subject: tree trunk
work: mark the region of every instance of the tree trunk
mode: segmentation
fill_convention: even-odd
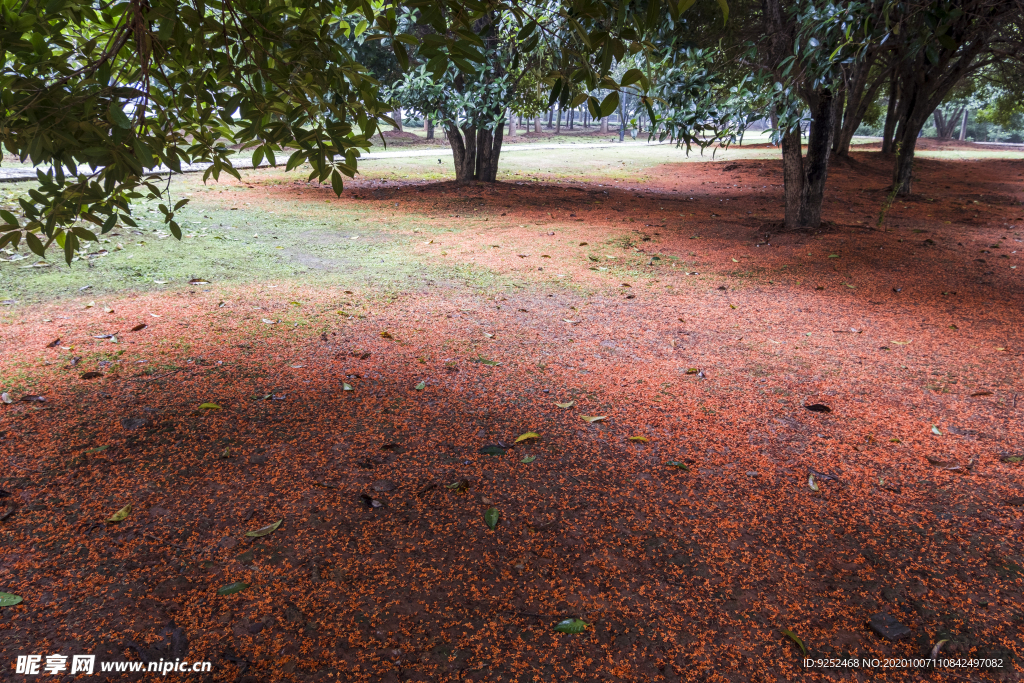
[[[841,126],[836,132],[836,153],[840,156],[848,157],[852,138],[862,122],[867,110],[876,99],[879,91],[886,80],[884,72],[876,77],[869,85],[867,81],[868,70],[865,70],[863,80],[854,83],[847,98],[847,103],[842,119]]]
[[[965,107],[963,111],[962,119],[960,127],[959,140],[964,141],[966,137],[966,126],[968,115],[968,109]]]
[[[435,139],[434,124],[428,117],[426,120],[426,139],[431,140]]]
[[[568,113],[568,122],[569,130],[573,130],[574,125],[575,113],[576,113],[575,109],[570,109]]]
[[[966,108],[956,109],[948,118],[945,113],[940,109],[936,109],[933,116],[936,124],[937,136],[942,139],[952,139],[954,133],[961,118],[962,114],[966,111]]]
[[[392,111],[392,117],[395,121],[396,125],[396,129],[400,132],[403,132],[402,115],[402,109],[403,108],[399,107]]]
[[[897,130],[894,139],[894,150],[897,156],[893,174],[893,182],[892,187],[897,195],[906,196],[912,193],[912,174],[913,160],[917,139],[923,126],[931,112],[922,110],[916,97],[920,92],[907,92],[907,104],[897,109],[902,110]]]
[[[849,88],[845,88],[836,99],[836,107],[841,124],[843,115],[849,110],[851,96],[850,96]],[[840,136],[833,135],[832,138],[830,153],[837,154],[839,150]]]
[[[801,226],[816,228],[821,224],[821,213],[830,155],[833,141],[838,107],[842,105],[831,90],[822,90],[814,96],[811,108],[812,119],[809,127],[808,152],[803,164],[804,178],[801,190],[799,217]]]
[[[883,132],[882,149],[882,153],[886,155],[891,154],[893,150],[895,128],[896,124],[896,114],[898,95],[898,80],[894,67],[894,72],[890,84],[887,111]]]
[[[600,127],[599,132],[602,134],[607,134],[609,131],[609,117],[605,116],[600,119]]]
[[[561,129],[562,115],[562,110],[558,107],[557,115],[556,134],[559,134]]]
[[[549,130],[552,128],[552,124],[554,109],[554,107],[550,107],[552,108],[549,108],[549,114],[547,123],[547,127]]]
[[[783,134],[781,141],[781,146],[783,158],[785,209],[784,225],[789,229],[800,227],[800,203],[803,190],[803,163],[801,149],[801,137],[799,127]]]
[[[509,128],[508,135],[510,138],[515,137],[516,133],[516,125],[515,116],[510,108],[508,111],[508,116]]]
[[[917,138],[916,132],[907,139],[901,139],[899,143],[896,162],[893,175],[893,187],[897,195],[908,196],[912,191],[912,181],[913,161]]]
[[[446,132],[451,144],[456,174],[456,182],[464,185],[473,181],[494,182],[496,178],[505,128],[504,123],[492,132],[483,128],[479,129],[465,124],[460,127],[448,126]]]
[[[538,134],[542,132],[541,127],[541,117],[539,113],[534,117],[534,132]]]

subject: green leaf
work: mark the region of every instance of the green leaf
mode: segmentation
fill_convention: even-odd
[[[263,537],[272,533],[280,527],[284,519],[280,519],[276,522],[258,529],[245,533],[246,537],[255,538]]]
[[[36,235],[31,232],[25,232],[25,240],[31,251],[41,257],[45,257],[45,247]]]
[[[500,519],[500,511],[495,507],[491,507],[484,512],[484,520],[487,526],[491,529],[495,529]]]
[[[628,437],[628,440],[637,442],[646,443],[649,441],[646,437],[640,436],[630,436],[632,437]]]
[[[118,523],[123,521],[128,518],[132,510],[131,504],[128,504],[113,514],[107,521],[110,523]]]
[[[477,358],[471,359],[471,362],[475,362],[480,363],[487,366],[499,366],[500,362],[495,361],[484,358],[481,354]]]
[[[353,387],[347,383],[343,383],[343,391],[353,391]]]
[[[600,106],[600,117],[607,117],[617,109],[619,102],[619,95],[615,90],[605,97]]]
[[[679,461],[668,461],[668,465],[688,472],[690,469],[688,465],[683,462]]]
[[[131,121],[121,108],[115,103],[111,103],[108,113],[109,119],[115,126],[124,130],[129,130],[132,126]]]
[[[250,584],[240,581],[239,581],[223,586],[216,591],[219,596],[226,596],[240,592],[248,588]]]
[[[520,462],[526,464],[532,463],[536,460],[536,456],[527,456],[523,458],[522,458]]]
[[[540,434],[533,432],[528,432],[523,434],[522,434],[516,438],[514,443],[519,443],[529,439],[540,438]]]
[[[252,164],[253,168],[258,167],[263,160],[265,155],[264,146],[261,145],[255,149],[252,158]]]
[[[199,409],[208,409],[219,410],[223,408],[215,403],[211,403],[202,403],[199,407]]]
[[[23,602],[23,598],[18,595],[5,592],[0,592],[0,607],[7,607],[16,605]]]
[[[421,391],[425,389],[426,385],[424,381],[422,381],[415,385],[414,389],[418,391]]]
[[[933,435],[942,436],[942,433],[936,425],[932,425],[931,432]]]
[[[729,6],[727,0],[717,0],[718,3],[723,13],[723,26],[727,23],[729,16]]]
[[[784,629],[781,629],[781,633],[798,646],[802,653],[807,657],[808,651],[800,637],[790,629]]]
[[[559,622],[554,627],[554,631],[569,634],[578,634],[584,632],[589,624],[578,618],[567,618]]]
[[[0,216],[4,221],[10,225],[17,227],[20,225],[18,221],[13,214],[8,211],[4,210],[0,210]]]
[[[623,75],[620,82],[622,87],[626,87],[641,80],[643,77],[643,73],[638,69],[634,68],[626,71]]]
[[[458,493],[464,492],[469,489],[469,484],[468,480],[464,479],[459,480],[445,485],[446,489],[452,490]]]
[[[478,452],[479,454],[488,455],[503,455],[507,449],[503,447],[496,445],[488,445],[479,449]]]
[[[89,449],[83,452],[86,454],[93,454],[105,451],[109,448],[109,445],[105,445]]]

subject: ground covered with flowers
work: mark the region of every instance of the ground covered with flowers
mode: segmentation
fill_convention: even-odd
[[[916,196],[886,206],[888,163],[869,150],[833,167],[822,232],[780,233],[781,171],[777,150],[755,150],[710,161],[665,161],[631,175],[613,154],[606,170],[461,187],[416,175],[369,172],[338,197],[293,175],[267,169],[206,189],[194,178],[177,183],[193,197],[187,245],[163,239],[158,222],[119,232],[69,269],[20,258],[1,265],[0,388],[9,402],[0,407],[0,590],[24,599],[0,610],[2,667],[26,653],[94,653],[102,660],[212,660],[213,672],[188,681],[668,681],[920,680],[921,670],[804,669],[803,657],[878,659],[939,656],[998,659],[1003,667],[941,673],[940,680],[1019,680],[1024,663],[1024,482],[1021,475],[1024,428],[1024,160],[921,159]]]

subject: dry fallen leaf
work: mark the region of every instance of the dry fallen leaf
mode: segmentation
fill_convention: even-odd
[[[581,416],[581,418],[589,423],[594,423],[602,421],[608,418],[606,416]]]
[[[527,432],[517,437],[514,443],[519,443],[528,439],[539,438],[539,434],[535,432]]]
[[[562,408],[564,409],[573,407],[575,404],[575,400],[564,403],[560,403],[556,402],[553,404],[557,406],[557,407]]]

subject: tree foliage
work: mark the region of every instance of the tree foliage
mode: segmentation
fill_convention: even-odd
[[[162,168],[179,171],[183,163],[208,162],[206,177],[237,173],[232,166],[232,148],[254,148],[253,161],[271,160],[287,146],[292,150],[287,162],[289,169],[309,162],[313,176],[341,190],[343,176],[355,173],[357,150],[368,148],[385,107],[377,96],[377,83],[344,47],[345,39],[368,28],[366,5],[313,1],[298,5],[277,0],[214,1],[192,4],[175,0],[88,2],[81,0],[2,0],[0,15],[0,142],[7,151],[39,167],[39,185],[21,203],[23,217],[5,213],[0,246],[24,242],[40,256],[55,242],[69,263],[82,240],[94,240],[120,221],[129,225],[132,200],[167,196],[154,172]],[[160,206],[171,233],[181,237],[174,213],[186,202],[167,199]]]

